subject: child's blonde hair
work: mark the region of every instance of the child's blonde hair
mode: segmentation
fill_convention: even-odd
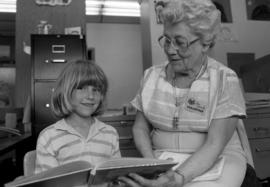
[[[89,85],[95,87],[101,92],[102,98],[98,107],[96,111],[91,116],[96,116],[100,114],[104,111],[107,91],[108,87],[108,83],[106,75],[103,71],[98,65],[91,61],[85,60],[76,60],[78,61],[69,62],[63,70],[59,76],[57,80],[55,89],[52,95],[51,104],[52,102],[52,111],[57,117],[64,118],[68,116],[72,113],[71,97],[74,90]]]

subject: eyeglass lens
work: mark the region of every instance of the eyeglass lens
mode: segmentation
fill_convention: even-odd
[[[186,52],[191,44],[192,44],[199,40],[200,39],[196,39],[190,42],[187,39],[187,38],[180,36],[176,37],[172,39],[168,38],[169,37],[162,35],[159,39],[159,43],[162,48],[167,49],[172,46],[175,50],[179,50],[183,52]]]

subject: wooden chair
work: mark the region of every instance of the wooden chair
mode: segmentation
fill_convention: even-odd
[[[242,187],[262,187],[262,186],[258,178],[257,178],[255,170],[251,165],[247,164],[247,168],[244,180],[241,186]]]
[[[23,164],[24,176],[29,176],[33,174],[34,174],[35,166],[36,154],[36,150],[32,150],[32,151],[27,152],[24,157]]]

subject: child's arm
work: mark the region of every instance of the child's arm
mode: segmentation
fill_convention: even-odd
[[[51,168],[56,167],[59,165],[53,150],[52,150],[51,146],[47,146],[49,145],[45,143],[48,142],[44,137],[39,137],[37,142],[36,151],[36,156],[35,169],[35,173],[39,173],[40,172],[45,171]]]

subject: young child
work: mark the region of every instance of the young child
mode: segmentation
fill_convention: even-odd
[[[93,165],[111,158],[121,157],[119,149],[119,139],[117,131],[112,127],[103,123],[95,117],[103,112],[108,84],[107,78],[101,68],[96,64],[90,61],[82,60],[77,60],[68,64],[60,75],[56,83],[56,88],[52,95],[52,110],[54,114],[62,119],[44,129],[39,135],[36,148],[36,164],[35,173],[38,173],[54,167],[75,161],[82,160],[87,161]]]

